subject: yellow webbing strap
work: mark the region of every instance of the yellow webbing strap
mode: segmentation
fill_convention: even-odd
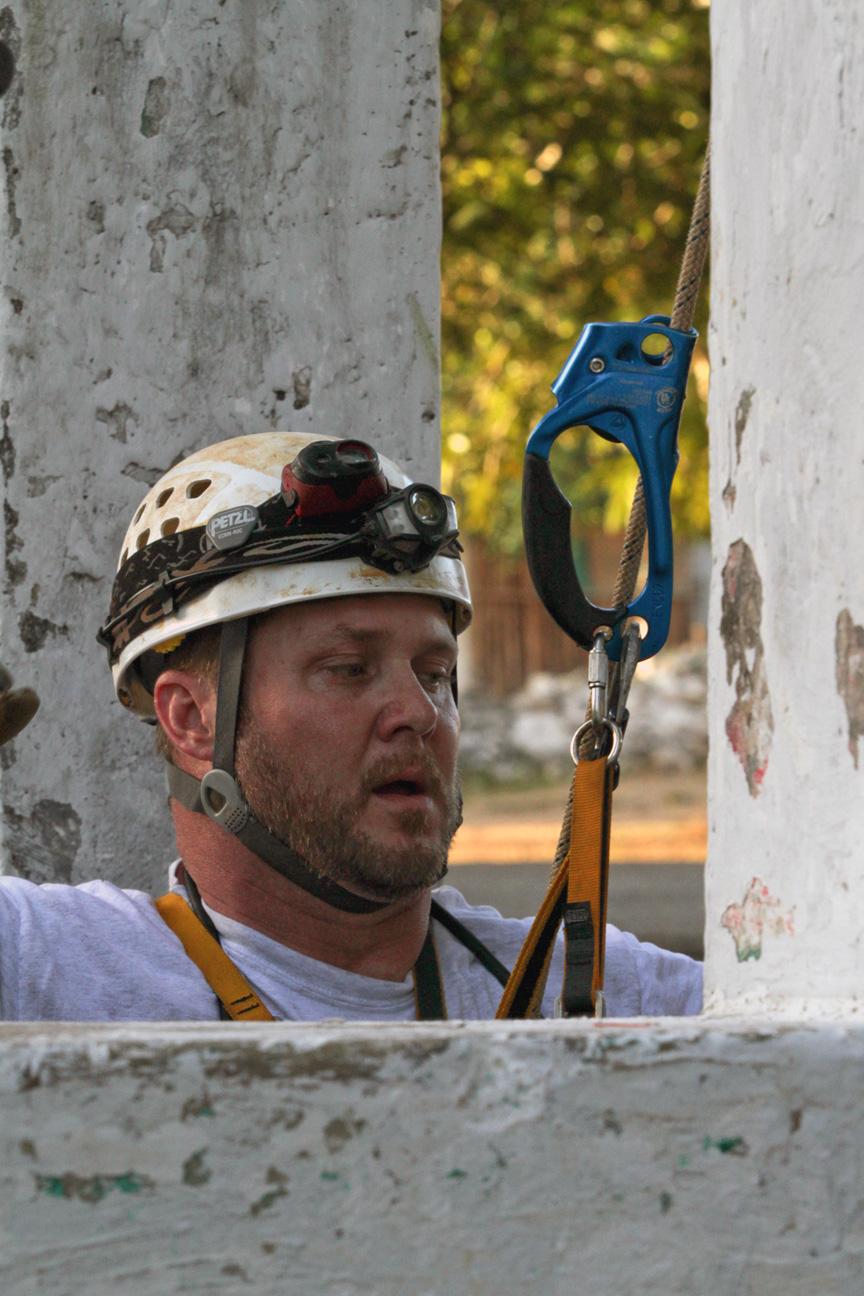
[[[574,769],[570,849],[553,874],[544,898],[521,949],[496,1013],[496,1019],[532,1018],[539,1016],[550,964],[566,903],[590,902],[594,936],[591,999],[602,989],[605,955],[605,924],[608,872],[609,834],[613,774],[605,756],[592,761],[582,759]]]
[[[198,968],[232,1020],[245,1021],[271,1021],[276,1020],[259,999],[236,966],[206,929],[182,897],[174,893],[167,893],[154,901],[161,917],[182,943],[185,953]]]

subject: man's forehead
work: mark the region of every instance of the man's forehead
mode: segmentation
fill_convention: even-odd
[[[302,629],[304,641],[321,639],[329,641],[346,640],[367,641],[391,637],[396,630],[408,632],[412,631],[455,645],[449,610],[441,600],[432,596],[407,594],[376,594],[309,601],[278,609],[268,615],[267,620],[295,631]]]

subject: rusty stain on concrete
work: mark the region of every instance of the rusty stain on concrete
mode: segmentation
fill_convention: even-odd
[[[728,682],[735,684],[736,700],[726,719],[727,737],[743,768],[751,796],[758,795],[765,776],[773,734],[773,717],[765,670],[764,649],[761,637],[762,583],[751,549],[742,538],[731,544],[722,575],[722,602],[720,631],[725,647]]]
[[[837,689],[845,705],[848,725],[848,747],[856,769],[859,767],[859,740],[864,734],[864,626],[855,624],[849,609],[843,609],[838,616],[836,624],[835,645]]]
[[[771,893],[767,885],[758,877],[753,877],[740,904],[736,902],[728,905],[721,916],[720,925],[731,934],[735,945],[738,962],[761,959],[763,938],[766,933],[779,936],[785,934],[795,936],[794,919],[794,907],[784,913],[781,908],[781,901]]]

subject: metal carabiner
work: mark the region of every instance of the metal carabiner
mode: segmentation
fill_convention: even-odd
[[[673,561],[670,491],[678,459],[677,435],[696,330],[683,331],[671,328],[668,316],[650,315],[638,322],[588,323],[552,388],[558,403],[531,432],[526,448],[522,503],[523,525],[528,565],[538,595],[559,626],[587,651],[602,626],[613,631],[606,647],[609,659],[617,662],[621,651],[623,622],[630,617],[642,617],[648,629],[640,644],[639,661],[650,657],[662,648],[668,634],[671,610]],[[612,608],[594,605],[585,595],[573,562],[570,529],[571,505],[555,483],[548,460],[554,442],[566,429],[585,424],[602,437],[623,444],[636,461],[645,489],[648,543],[648,575],[645,587],[630,603]],[[642,350],[645,339],[653,334],[664,334],[669,344],[664,355],[652,356]]]

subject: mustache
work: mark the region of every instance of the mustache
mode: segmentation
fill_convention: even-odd
[[[448,795],[448,788],[437,764],[428,752],[417,752],[412,755],[406,754],[382,757],[371,765],[361,778],[359,797],[364,802],[375,790],[383,784],[397,780],[408,766],[417,773],[426,793],[438,799],[446,799]]]

